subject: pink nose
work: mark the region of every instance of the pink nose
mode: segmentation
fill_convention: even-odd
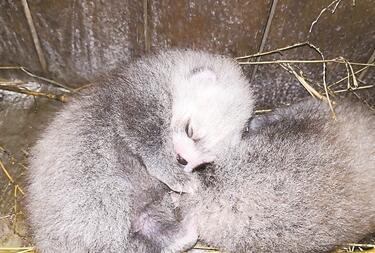
[[[178,154],[177,154],[176,158],[179,164],[180,163],[181,165],[185,165],[184,166],[188,164],[188,162],[182,157]]]

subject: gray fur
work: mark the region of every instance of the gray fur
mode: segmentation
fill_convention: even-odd
[[[181,196],[179,204],[182,212],[194,217],[197,222],[197,231],[201,240],[226,252],[325,252],[340,244],[354,242],[375,231],[375,189],[375,116],[357,104],[347,103],[337,108],[338,121],[332,121],[328,107],[324,104],[311,100],[262,116],[256,117],[250,123],[248,132],[238,147],[226,153],[212,165],[207,167],[205,171],[199,172],[203,187],[196,194]],[[167,218],[158,216],[159,221]]]
[[[174,252],[190,246],[198,239],[193,224],[193,218],[178,219],[171,208],[168,194],[169,188],[175,191],[193,192],[198,182],[195,177],[176,164],[171,142],[172,131],[177,129],[171,126],[172,108],[175,102],[174,95],[177,90],[188,94],[189,90],[197,92],[194,87],[186,87],[181,84],[189,84],[189,78],[195,75],[196,69],[210,69],[209,73],[218,84],[243,94],[234,101],[229,101],[213,107],[218,111],[224,110],[223,118],[213,120],[223,122],[222,127],[228,130],[227,139],[231,139],[229,133],[241,134],[238,129],[243,127],[252,110],[251,94],[246,80],[237,65],[227,58],[200,52],[174,50],[162,53],[136,61],[128,66],[123,66],[96,85],[85,91],[61,110],[43,134],[31,153],[27,206],[31,224],[37,246],[41,253],[58,252],[88,252],[92,253],[105,252]],[[232,117],[238,126],[227,125]],[[159,216],[163,218],[160,222],[156,219],[149,218]],[[230,112],[239,112],[234,118]],[[199,78],[193,82],[199,84]]]
[[[325,252],[340,244],[355,242],[371,232],[375,232],[375,163],[375,116],[359,105],[348,102],[336,107],[337,121],[333,121],[328,106],[320,102],[308,101],[278,110],[257,120],[250,129],[239,146],[224,155],[200,174],[204,187],[194,195],[182,195],[181,206],[183,211],[197,218],[199,236],[201,240],[226,252]]]

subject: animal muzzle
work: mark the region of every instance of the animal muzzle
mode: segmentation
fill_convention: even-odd
[[[182,158],[180,154],[177,154],[176,158],[178,163],[185,166],[185,165],[189,164],[188,163],[183,157]]]

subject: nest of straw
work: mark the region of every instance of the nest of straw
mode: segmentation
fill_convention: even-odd
[[[359,91],[367,89],[375,89],[375,84],[366,84],[362,79],[368,70],[375,67],[375,52],[369,61],[364,63],[350,61],[340,56],[333,58],[327,59],[321,49],[308,41],[304,41],[263,53],[263,42],[258,53],[237,57],[236,60],[243,66],[255,66],[276,65],[280,67],[280,71],[286,71],[301,84],[312,97],[324,101],[330,106],[333,119],[335,118],[335,106],[343,95],[349,93],[367,105],[369,109],[375,111],[374,107],[361,98]],[[27,170],[27,150],[21,150],[15,154],[6,149],[5,143],[0,143],[0,211],[7,210],[0,217],[0,235],[5,234],[0,237],[0,253],[36,253],[32,240],[27,231],[27,224],[21,203],[25,195],[23,188],[25,175]],[[11,80],[0,78],[0,90],[23,95],[25,97],[29,96],[57,101],[61,103],[67,102],[72,95],[91,85],[87,84],[75,89],[67,85],[31,72],[24,66],[0,66],[0,72],[13,71],[18,71],[26,76],[25,80]],[[290,59],[262,60],[262,57],[272,57],[272,55],[281,53],[285,51],[294,50],[300,48],[308,48],[316,53],[320,57],[316,59]],[[47,69],[45,58],[40,44],[28,5],[26,0],[22,0],[26,18],[32,35],[34,45],[37,51],[38,59],[43,70]],[[334,252],[367,252],[375,253],[375,237],[366,244],[348,244],[337,248]],[[311,24],[309,34],[318,22],[320,17],[327,11],[334,13],[341,0],[335,0],[324,8]],[[335,74],[328,71],[328,64],[337,64],[345,67],[346,76],[336,80]],[[311,79],[303,70],[306,66],[317,65],[321,69],[319,79]],[[49,88],[34,90],[27,85],[30,80],[42,83]],[[194,248],[206,252],[218,252],[213,248],[198,244]],[[258,108],[257,113],[269,112],[273,108]],[[23,245],[30,245],[27,247],[5,247],[12,244]],[[150,48],[146,44],[146,52]],[[326,78],[330,74],[331,78]],[[326,80],[334,80],[330,82]]]

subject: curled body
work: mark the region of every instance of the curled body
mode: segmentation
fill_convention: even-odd
[[[196,178],[188,172],[201,163],[211,161],[223,146],[234,145],[239,141],[242,129],[252,111],[252,95],[239,67],[231,60],[225,57],[187,50],[171,50],[140,59],[127,66],[123,66],[80,94],[62,109],[46,129],[31,152],[28,180],[27,207],[31,226],[37,247],[41,253],[58,252],[80,253],[85,252],[173,252],[191,246],[196,240],[197,235],[189,219],[177,219],[169,206],[168,192],[172,190],[179,192],[193,192],[197,184]],[[166,219],[161,222],[149,219],[154,213],[163,214]],[[216,128],[209,132],[213,125],[225,130],[215,139]],[[222,95],[229,90],[234,91],[236,99]],[[205,106],[204,101],[210,101],[210,106]],[[186,103],[186,109],[181,105]],[[159,224],[163,225],[162,231]]]
[[[297,104],[287,108],[277,110],[267,115],[254,118],[241,144],[230,152],[226,153],[205,171],[199,173],[204,188],[193,195],[184,195],[180,202],[183,212],[195,215],[200,239],[205,242],[226,252],[326,252],[338,245],[355,242],[375,231],[375,184],[375,115],[355,103],[345,102],[336,108],[337,120],[333,122],[328,106],[320,102],[310,101]]]

